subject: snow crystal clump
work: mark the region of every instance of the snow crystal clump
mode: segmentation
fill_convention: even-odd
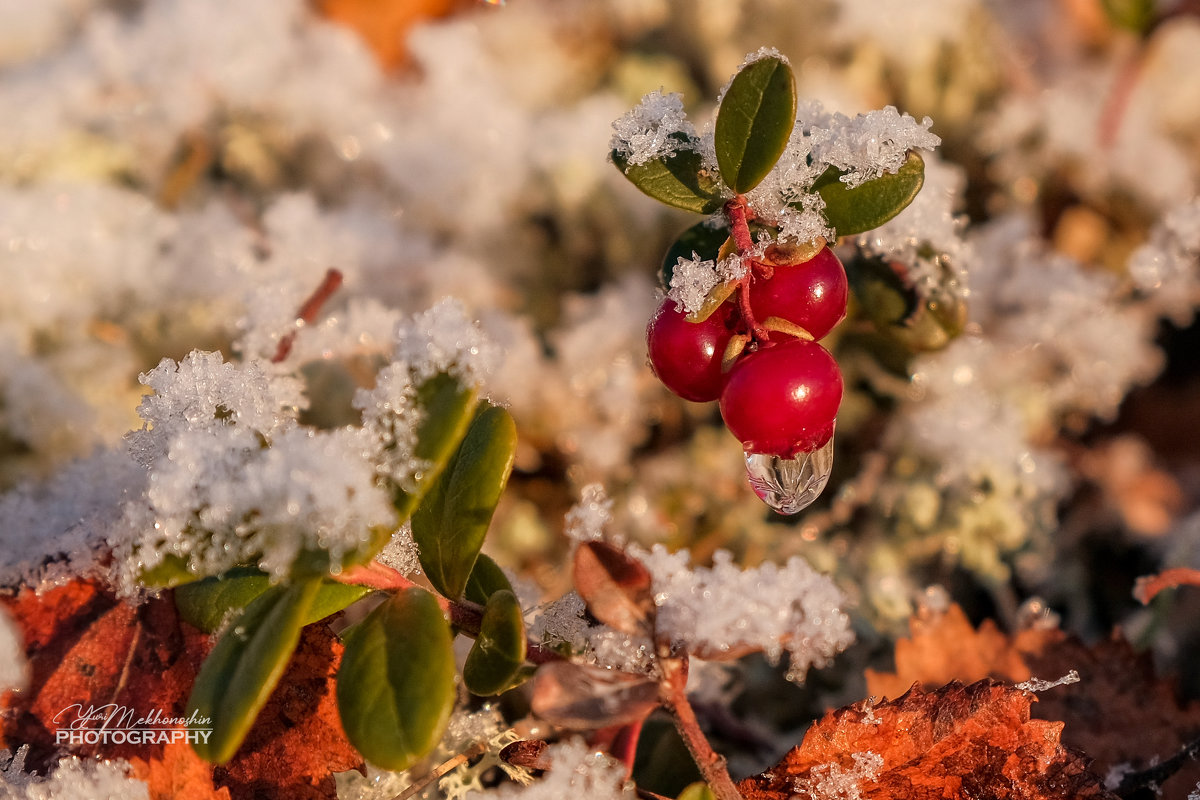
[[[638,105],[612,123],[614,132],[609,148],[626,160],[629,166],[636,166],[658,158],[672,155],[696,138],[694,127],[687,119],[683,109],[682,96],[678,93],[663,94],[662,90],[656,90],[644,96]]]
[[[74,800],[143,800],[150,797],[146,783],[129,776],[129,763],[118,760],[87,761],[75,756],[69,756],[59,761],[47,778],[23,772],[24,752],[22,748],[12,759],[5,769],[0,770],[0,795],[6,800],[60,800],[65,797]]]
[[[831,165],[845,171],[840,181],[852,188],[886,173],[895,173],[905,161],[908,151],[914,149],[932,150],[940,145],[942,139],[928,130],[932,124],[932,118],[926,117],[919,123],[908,114],[900,114],[894,106],[888,106],[851,118],[837,112],[831,117],[813,146],[813,157],[815,162]]]
[[[696,313],[702,308],[709,293],[718,285],[740,279],[746,274],[746,258],[753,258],[760,253],[733,254],[717,262],[710,260],[702,260],[697,253],[693,252],[691,260],[679,257],[673,272],[667,296],[685,313]]]
[[[98,576],[108,571],[99,564],[99,557],[106,548],[105,535],[121,517],[124,501],[141,494],[146,484],[146,472],[121,450],[100,451],[89,458],[73,462],[45,484],[25,484],[0,497],[0,531],[4,531],[4,547],[0,555],[0,584],[7,586],[25,585],[41,587],[83,576]]]
[[[293,423],[295,413],[306,405],[300,381],[286,376],[268,376],[259,364],[252,362],[237,364],[226,362],[220,352],[192,351],[179,363],[165,358],[152,371],[139,375],[139,382],[155,391],[139,404],[138,412],[145,423],[141,429],[128,434],[129,451],[145,467],[162,458],[174,437],[183,431],[212,432],[233,425],[268,437]]]
[[[551,745],[546,752],[550,765],[543,778],[525,788],[507,785],[485,795],[496,800],[560,800],[567,797],[585,797],[591,800],[626,800],[634,797],[634,792],[625,779],[625,768],[609,755],[592,749],[579,739]],[[469,797],[481,797],[483,793],[472,793]]]
[[[603,540],[605,536],[604,531],[613,518],[612,510],[613,500],[608,497],[602,485],[597,482],[583,487],[580,501],[569,510],[565,518],[565,533],[572,541],[581,542]]]
[[[390,540],[374,559],[406,576],[420,575],[421,571],[419,559],[418,547],[412,535],[411,522],[405,522],[392,536]]]
[[[385,490],[377,485],[371,436],[355,427],[320,432],[296,426],[293,415],[302,402],[298,380],[284,376],[271,377],[255,362],[238,365],[225,363],[219,353],[196,352],[178,364],[167,359],[141,379],[157,391],[139,409],[147,425],[130,436],[130,451],[147,468],[148,484],[144,497],[130,502],[119,530],[110,537],[115,550],[125,561],[123,582],[130,587],[142,571],[154,568],[170,555],[183,559],[193,574],[213,575],[240,563],[253,562],[276,577],[283,577],[303,549],[327,551],[334,562],[366,543],[372,528],[393,525],[395,515]]]
[[[743,571],[734,564],[731,553],[719,549],[713,556],[713,567],[689,567],[690,555],[686,550],[670,554],[662,545],[655,545],[649,553],[634,553],[652,573],[659,630],[700,658],[722,659],[761,649],[772,662],[786,651],[790,657],[789,679],[799,681],[811,666],[825,666],[854,640],[848,617],[841,609],[846,600],[831,579],[814,571],[805,561],[795,556],[781,566],[770,562]]]
[[[440,372],[447,372],[469,386],[480,386],[500,358],[498,350],[488,339],[479,326],[469,319],[461,302],[453,298],[446,298],[429,309],[400,324],[397,333],[397,345],[393,357],[395,361],[408,364],[413,374],[414,381],[418,384]]]

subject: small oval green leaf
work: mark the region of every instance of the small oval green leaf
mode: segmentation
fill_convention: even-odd
[[[417,428],[417,441],[413,454],[414,458],[423,461],[426,465],[412,487],[396,487],[393,502],[402,522],[407,520],[425,495],[435,483],[457,448],[472,420],[478,391],[473,387],[463,385],[458,379],[446,373],[439,373],[418,386],[416,406],[422,416]],[[368,561],[378,553],[372,553],[360,560]],[[386,543],[386,539],[381,539],[379,547]]]
[[[441,739],[455,702],[455,665],[451,630],[435,597],[424,589],[410,588],[391,597],[345,634],[345,645],[337,681],[337,701],[343,728],[353,746],[372,764],[390,770],[405,770],[432,751]]]
[[[513,587],[505,574],[498,564],[486,554],[480,553],[477,558],[473,567],[464,592],[464,597],[468,600],[482,605],[486,604],[491,595],[498,591],[513,591]]]
[[[244,608],[271,586],[269,575],[250,567],[238,567],[219,576],[208,578],[178,587],[175,591],[175,604],[181,618],[198,629],[211,633],[217,630],[231,614]],[[302,624],[307,625],[325,618],[344,609],[372,591],[369,587],[345,584],[328,579],[323,579]]]
[[[700,155],[693,147],[686,147],[669,156],[657,158],[641,164],[630,164],[624,156],[614,150],[610,154],[612,161],[637,188],[645,194],[670,206],[697,213],[710,214],[720,209],[723,203],[720,186],[703,167]],[[680,133],[675,135],[682,141],[687,142]]]
[[[138,575],[139,582],[144,586],[154,588],[170,588],[184,585],[198,580],[200,577],[188,570],[186,559],[175,555],[167,555],[155,566],[141,570]]]
[[[669,248],[663,259],[660,272],[663,290],[669,289],[674,270],[680,258],[690,260],[697,256],[702,260],[717,260],[719,251],[729,236],[729,229],[724,225],[713,227],[706,221],[694,225],[685,230]]]
[[[825,217],[838,236],[854,235],[876,228],[894,217],[910,204],[920,190],[924,179],[924,162],[919,154],[912,150],[896,173],[889,173],[850,188],[839,180],[824,181],[829,170],[814,184],[825,203]]]
[[[728,187],[738,194],[750,191],[770,172],[784,151],[795,123],[797,103],[794,76],[787,62],[780,57],[768,56],[749,63],[733,79],[721,102],[714,128],[716,155],[722,178]]]
[[[488,599],[481,622],[480,631],[466,659],[463,670],[463,679],[468,690],[479,696],[496,695],[511,687],[525,660],[526,638],[522,610],[512,591],[502,590],[494,593]]]
[[[517,437],[515,424],[510,414],[501,407],[484,405],[471,424],[457,451],[438,480],[412,516],[412,533],[419,550],[420,562],[434,588],[450,599],[460,599],[484,541],[493,513],[509,477],[514,459]]]
[[[271,587],[249,604],[221,637],[205,661],[197,677],[188,703],[189,717],[197,720],[192,728],[201,734],[211,729],[209,736],[200,735],[192,745],[199,756],[218,765],[229,760],[239,747],[285,669],[298,642],[305,618],[321,583],[314,579],[291,585]]]

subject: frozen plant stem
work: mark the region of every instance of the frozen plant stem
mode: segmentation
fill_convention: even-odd
[[[715,751],[700,728],[698,720],[686,694],[688,666],[686,656],[659,658],[662,677],[659,684],[659,700],[672,716],[679,732],[702,776],[718,800],[742,800],[742,796],[728,773],[725,758]]]
[[[753,251],[753,240],[748,226],[749,216],[744,196],[739,196],[725,204],[725,213],[730,223],[731,235],[740,255],[745,256]],[[765,342],[769,340],[769,333],[756,319],[750,304],[750,285],[754,266],[749,264],[745,274],[741,279],[738,289],[739,309],[754,339]]]
[[[317,315],[324,304],[341,285],[343,281],[343,274],[335,268],[329,268],[326,273],[321,283],[298,310],[296,319],[297,323],[310,324],[315,321]],[[298,328],[289,332],[281,339],[271,360],[272,363],[280,363],[286,359],[290,353],[296,336],[298,332]]]

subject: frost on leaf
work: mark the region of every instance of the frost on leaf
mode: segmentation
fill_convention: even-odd
[[[655,159],[670,156],[683,147],[684,142],[696,139],[694,127],[686,118],[681,95],[677,93],[664,94],[660,89],[644,96],[637,106],[613,122],[612,126],[614,131],[609,148],[623,157],[630,166],[640,165]]]
[[[904,800],[937,797],[986,797],[1007,800],[1046,800],[1064,798],[1112,798],[1082,758],[1060,744],[1062,724],[1030,719],[1031,696],[1023,691],[986,680],[967,686],[955,682],[930,693],[916,687],[895,701],[873,705],[867,700],[829,713],[809,729],[802,744],[788,753],[777,766],[738,785],[745,800],[789,800],[794,797]]]

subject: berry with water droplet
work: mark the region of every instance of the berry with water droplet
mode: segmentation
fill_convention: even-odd
[[[812,341],[794,338],[768,345],[740,358],[730,371],[720,398],[720,409],[726,425],[748,452],[781,457],[787,459],[818,449],[830,440],[843,391],[843,382],[836,361],[824,348]]]
[[[690,322],[672,299],[664,299],[649,324],[647,330],[648,355],[654,372],[666,387],[682,398],[696,402],[716,400],[721,394],[725,377],[722,371],[722,360],[732,334],[731,317],[734,311],[733,305],[726,303],[719,307],[704,321]]]
[[[827,247],[823,247],[816,255],[805,261],[794,263],[787,260],[787,250],[783,248],[768,250],[766,263],[774,265],[771,278],[756,278],[750,286],[749,295],[751,309],[760,321],[772,317],[782,318],[806,330],[816,339],[821,339],[845,316],[848,296],[848,283],[845,271],[837,256]],[[769,258],[773,252],[778,254],[776,259]]]

